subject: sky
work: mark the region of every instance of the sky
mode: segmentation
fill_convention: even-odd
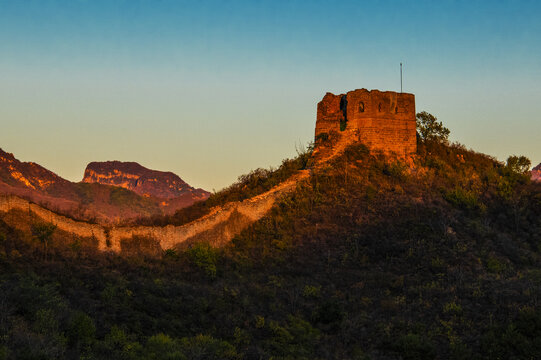
[[[326,92],[341,93],[360,88],[400,91],[399,63],[404,63],[404,91],[416,94],[416,111],[430,111],[451,130],[451,140],[504,161],[511,154],[528,156],[536,166],[541,160],[541,1],[345,1],[206,1],[110,1],[0,0],[0,147],[24,161],[33,161],[72,181],[80,181],[88,162],[112,160],[134,161],[153,169],[175,172],[193,186],[216,191],[233,183],[238,176],[260,167],[278,167],[283,159],[296,156],[296,149],[313,140],[317,104]]]

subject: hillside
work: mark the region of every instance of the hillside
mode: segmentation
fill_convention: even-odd
[[[195,189],[184,182],[176,174],[156,172],[146,169],[135,163],[129,163],[133,167],[146,171],[140,185],[132,189],[128,186],[122,187],[122,183],[116,184],[114,180],[102,184],[98,181],[94,181],[91,175],[86,176],[84,182],[78,183],[71,182],[33,162],[22,162],[16,159],[14,155],[0,150],[0,195],[16,195],[73,218],[108,223],[154,215],[171,214],[181,208],[208,197],[208,193],[201,189]],[[166,193],[170,179],[178,186]],[[110,164],[108,163],[91,163],[95,164]],[[160,197],[155,194],[164,195]],[[114,164],[119,162],[110,162]]]
[[[150,359],[155,358],[204,359],[526,359],[541,357],[541,314],[537,305],[541,292],[541,184],[529,182],[527,172],[458,146],[429,141],[418,143],[418,154],[412,166],[376,154],[359,144],[347,147],[343,154],[320,166],[313,167],[310,175],[282,198],[269,214],[247,228],[228,245],[216,250],[202,242],[183,250],[150,251],[148,239],[140,238],[126,245],[123,254],[128,256],[96,253],[91,240],[79,239],[56,230],[46,248],[30,234],[9,227],[10,218],[29,216],[20,212],[8,213],[0,225],[2,244],[0,251],[2,310],[2,352],[27,358],[78,358],[83,355],[96,358]],[[244,192],[262,193],[267,176],[251,176],[252,181],[224,192],[221,196],[234,198]]]

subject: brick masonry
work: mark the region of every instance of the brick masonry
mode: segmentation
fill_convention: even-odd
[[[318,104],[317,109],[317,117],[315,133],[317,139],[318,135],[325,133],[329,134],[334,132],[339,134],[341,140],[350,141],[357,141],[367,145],[370,149],[382,151],[387,154],[393,153],[400,156],[407,156],[416,152],[416,127],[415,98],[413,94],[387,91],[383,92],[378,90],[356,89],[345,94],[335,95],[328,92]]]

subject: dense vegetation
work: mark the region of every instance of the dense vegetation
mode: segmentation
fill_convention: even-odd
[[[0,358],[33,359],[419,359],[541,359],[541,185],[529,182],[524,157],[511,157],[506,165],[437,137],[420,138],[418,156],[413,167],[370,153],[363,145],[355,145],[323,167],[314,168],[309,179],[281,201],[269,215],[246,230],[221,250],[200,243],[184,251],[166,250],[161,257],[128,257],[94,252],[91,241],[71,237],[35,223],[29,233],[13,230],[7,220],[24,214],[8,214],[0,224]],[[221,195],[230,200],[264,191],[281,172],[258,176],[252,174]],[[293,163],[292,170],[302,167]]]

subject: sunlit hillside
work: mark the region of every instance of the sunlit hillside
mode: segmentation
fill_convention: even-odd
[[[118,254],[97,252],[92,245],[27,218],[27,232],[9,227],[10,217],[24,220],[28,213],[7,213],[0,223],[0,358],[76,359],[81,358],[154,359],[527,359],[541,357],[541,313],[537,307],[541,292],[541,184],[530,182],[526,159],[512,156],[505,165],[490,157],[444,141],[443,139],[419,139],[417,157],[407,161],[383,157],[359,144],[348,147],[343,154],[322,165],[312,166],[305,153],[274,171],[256,171],[241,178],[238,184],[206,200],[214,205],[259,194],[299,169],[310,168],[310,175],[280,201],[268,215],[245,230],[220,250],[199,242],[183,250],[145,251],[145,239],[133,242],[131,251]],[[145,220],[158,223],[183,223],[206,212],[209,205],[201,203],[169,217]]]

